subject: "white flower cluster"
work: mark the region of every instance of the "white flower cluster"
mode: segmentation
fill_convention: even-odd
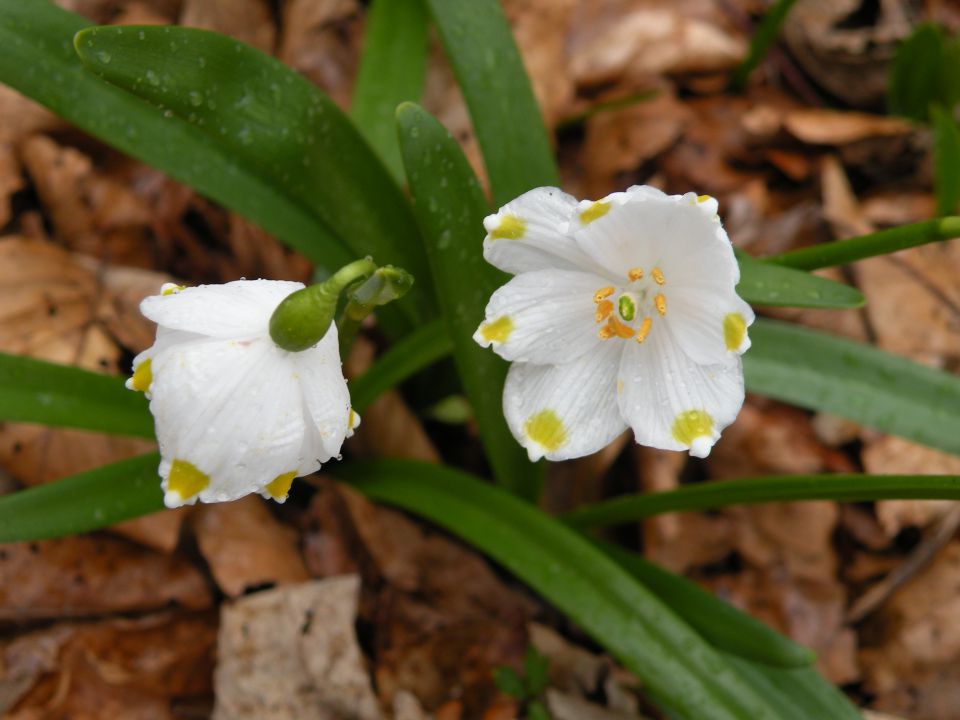
[[[740,355],[750,346],[747,330],[755,315],[735,292],[740,272],[712,198],[691,194],[673,197],[644,185],[592,202],[581,202],[553,187],[529,191],[485,219],[484,255],[490,263],[516,276],[492,295],[474,339],[511,362],[502,401],[508,426],[533,459],[562,460],[597,452],[630,426],[640,444],[705,456],[739,411],[745,395]],[[271,335],[271,318],[279,304],[304,286],[294,282],[244,280],[192,288],[169,285],[142,303],[142,313],[159,325],[154,345],[136,357],[128,387],[147,393],[163,458],[159,469],[167,505],[234,500],[254,491],[283,502],[295,477],[310,474],[338,452],[358,422],[341,368],[336,325],[332,325],[320,341],[296,353],[280,348]]]

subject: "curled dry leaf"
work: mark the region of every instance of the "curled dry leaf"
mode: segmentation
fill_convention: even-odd
[[[830,93],[857,107],[875,107],[881,104],[885,95],[888,68],[898,42],[911,32],[907,4],[899,0],[881,0],[869,3],[862,0],[799,0],[794,6],[783,28],[783,37],[793,56],[813,79]]]
[[[204,505],[198,507],[192,516],[193,526],[200,551],[207,562],[218,586],[228,597],[237,597],[247,589],[268,584],[282,585],[306,581],[309,576],[300,555],[296,531],[276,520],[260,497],[248,496],[235,502]]]
[[[699,0],[683,0],[671,3],[634,2],[620,0],[606,3],[581,3],[574,22],[574,31],[570,37],[571,71],[579,86],[589,86],[615,83],[627,76],[635,78],[651,75],[689,73],[720,72],[734,67],[746,54],[746,38],[727,24],[722,11],[716,4]]]
[[[194,609],[210,607],[211,596],[204,578],[192,565],[179,556],[169,556],[144,549],[127,541],[103,535],[93,535],[38,542],[7,544],[0,547],[0,620],[33,620],[69,617],[85,617],[117,612],[139,612],[161,608],[171,603]]]
[[[278,720],[309,718],[320,720],[380,720],[382,715],[371,685],[354,629],[360,582],[357,576],[343,576],[256,593],[223,606],[218,644],[218,663],[215,673],[216,703],[213,714],[214,720],[258,720],[268,717]]]
[[[879,474],[937,474],[960,475],[960,457],[936,451],[896,437],[887,436],[869,443],[863,448],[862,456],[865,472]],[[924,526],[941,517],[958,503],[953,501],[941,500],[884,500],[876,503],[876,511],[880,524],[888,537],[892,538],[907,526]]]
[[[6,720],[22,720],[82,718],[136,718],[140,720],[173,720],[172,700],[208,694],[211,690],[216,619],[209,614],[163,613],[132,620],[111,620],[83,625],[62,623],[5,641],[0,647],[0,710]]]

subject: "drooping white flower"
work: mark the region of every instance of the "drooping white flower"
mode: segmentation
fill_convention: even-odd
[[[516,276],[492,295],[474,340],[512,362],[504,388],[504,411],[510,429],[532,458],[558,460],[586,455],[604,447],[629,426],[640,444],[706,456],[724,428],[734,420],[745,400],[741,355],[751,345],[746,330],[755,318],[751,308],[734,293],[740,272],[713,198],[695,195],[669,196],[649,186],[636,186],[594,202],[577,200],[556,188],[539,188],[524,194],[485,219],[484,257],[493,265]]]
[[[134,373],[126,386],[147,393],[161,452],[160,473],[166,506],[233,500],[254,492],[284,502],[294,477],[310,474],[339,452],[343,442],[360,420],[353,411],[341,367],[336,328],[333,324],[315,347],[297,353],[280,349],[269,336],[269,321],[274,310],[285,297],[305,286],[296,282],[259,280],[186,288],[166,283],[159,294],[142,301],[141,313],[158,324],[155,344],[134,358]]]

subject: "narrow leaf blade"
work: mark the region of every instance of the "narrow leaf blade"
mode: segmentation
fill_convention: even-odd
[[[530,504],[451,468],[412,461],[378,461],[337,467],[337,473],[372,498],[398,506],[432,520],[483,551],[548,599],[619,659],[657,693],[691,720],[779,718],[783,716],[746,682],[709,645],[639,583],[591,543]]]
[[[445,326],[439,318],[431,322],[397,342],[371,365],[365,373],[350,383],[351,402],[354,409],[360,413],[382,393],[450,354],[453,348],[452,342]]]
[[[758,320],[751,329],[752,348],[743,357],[746,385],[749,390],[806,408],[830,413],[949,453],[960,454],[960,377],[927,367],[869,346],[794,325],[770,320]]]
[[[559,185],[559,178],[546,129],[509,25],[498,0],[426,0],[470,112],[473,125],[483,156],[495,204],[501,205],[535,187]]]
[[[856,288],[800,271],[757,260],[742,252],[737,252],[741,273],[741,279],[735,290],[748,303],[761,305],[840,309],[861,307],[866,300]]]
[[[315,214],[282,191],[278,185],[220,146],[211,143],[203,131],[177,119],[164,117],[163,113],[85,71],[72,46],[74,34],[90,25],[86,19],[58,8],[43,0],[21,3],[0,3],[0,81],[42,104],[81,129],[112,146],[159,169],[248,218],[316,262],[339,266],[352,260],[342,243]]]
[[[931,109],[932,115],[934,143],[934,180],[937,204],[937,214],[941,216],[949,215],[955,212],[960,201],[960,131],[951,111],[949,112],[936,105]]]
[[[416,213],[427,250],[447,331],[452,341],[455,362],[466,394],[473,407],[488,458],[498,482],[529,499],[537,497],[542,476],[542,468],[532,465],[510,432],[503,415],[501,398],[508,364],[494,354],[481,348],[472,337],[483,318],[483,310],[495,289],[506,282],[507,276],[487,263],[482,256],[483,219],[488,209],[477,179],[456,142],[438,122],[421,108],[406,102],[397,112],[400,142]]]
[[[14,421],[38,423],[148,438],[154,438],[153,421],[142,394],[128,390],[120,378],[91,372],[78,368],[41,361],[26,357],[0,353],[0,421]]]
[[[420,279],[399,308],[415,319],[426,315],[431,304],[427,266],[409,205],[395,182],[351,122],[328,96],[292,69],[252,47],[217,33],[185,27],[93,27],[76,34],[75,47],[85,65],[101,77],[200,130],[211,144],[220,146],[284,188],[286,193],[312,211],[357,255],[372,255],[378,263],[399,265]]]
[[[426,74],[428,16],[422,0],[374,0],[367,11],[363,51],[352,96],[351,115],[358,128],[386,165],[398,184],[403,184],[405,178],[402,160],[397,142],[395,115],[396,108],[404,101],[420,101]]]
[[[158,454],[152,453],[102,467],[48,484],[13,493],[0,497],[0,543],[54,538],[94,530],[119,522],[155,512],[164,509],[163,496],[157,471],[160,459]]]

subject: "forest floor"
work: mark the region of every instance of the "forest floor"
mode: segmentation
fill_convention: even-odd
[[[531,643],[550,661],[548,704],[556,720],[654,718],[629,676],[553,609],[477,553],[417,520],[375,505],[325,477],[298,482],[283,507],[258,499],[166,511],[90,535],[0,547],[0,713],[11,720],[205,718],[288,718],[296,695],[327,698],[329,718],[509,720],[519,710],[492,682],[493,667],[519,666]],[[929,129],[884,114],[884,88],[893,48],[919,17],[960,29],[960,13],[946,3],[798,1],[781,37],[742,95],[726,89],[764,4],[759,0],[504,0],[548,126],[555,130],[564,190],[590,199],[638,183],[714,195],[733,244],[759,256],[929,218],[934,213]],[[610,537],[683,574],[818,652],[820,670],[863,708],[914,720],[953,720],[960,703],[960,506],[953,502],[891,501],[847,505],[822,501],[744,507],[660,517],[620,529]],[[0,89],[0,349],[114,374],[128,374],[132,356],[152,343],[153,327],[138,314],[138,302],[170,279],[192,284],[248,277],[310,280],[312,267],[256,227],[161,174],[94,141],[12,91]],[[686,483],[786,472],[960,473],[960,459],[832,417],[752,396],[706,462],[637,446],[625,435],[597,455],[550,466],[544,506],[556,512],[623,492],[660,491]],[[59,3],[102,24],[177,23],[214,29],[251,43],[298,69],[346,107],[361,47],[365,11],[357,0],[63,0]],[[960,371],[960,240],[871,259],[823,275],[856,285],[869,300],[864,310],[764,310],[760,312],[829,331],[944,369]],[[13,423],[0,425],[0,492],[35,485],[147,451],[149,442]],[[402,456],[478,465],[479,447],[470,424],[444,425],[405,394],[390,391],[365,412],[362,431],[345,446],[346,456]],[[479,172],[483,170],[464,104],[435,41],[423,104],[453,131]],[[356,345],[347,369],[360,373],[382,346],[374,328]],[[278,666],[289,683],[276,685]]]

